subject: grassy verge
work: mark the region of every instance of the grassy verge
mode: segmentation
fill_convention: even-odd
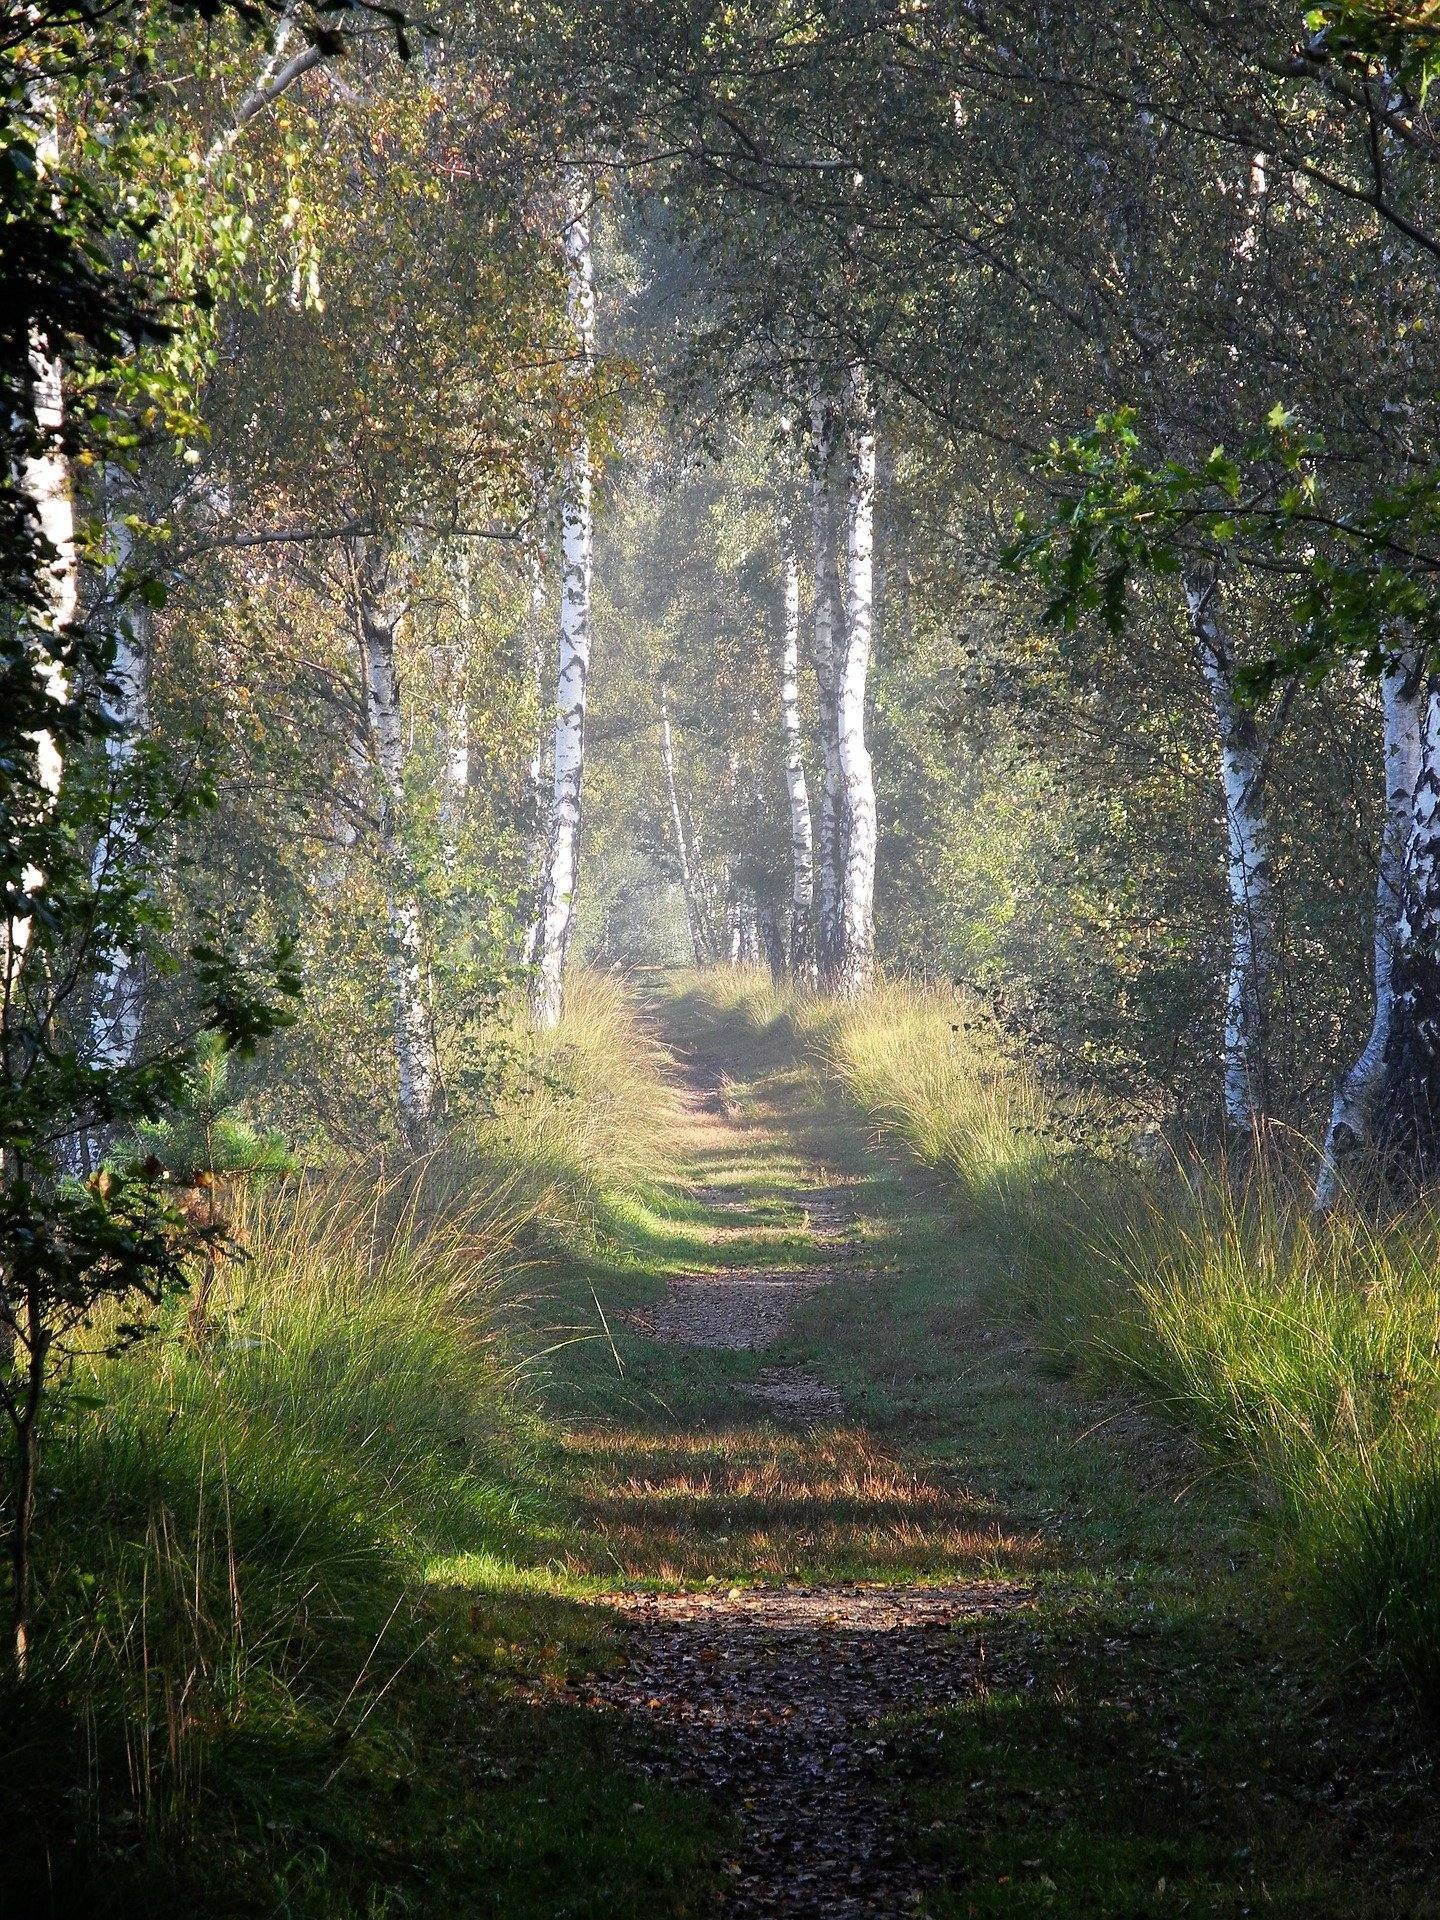
[[[964,1214],[1000,1248],[1001,1292],[1026,1310],[1048,1351],[1102,1383],[1123,1380],[1201,1441],[1214,1459],[1246,1470],[1270,1512],[1282,1583],[1294,1580],[1334,1629],[1394,1656],[1415,1685],[1433,1696],[1440,1688],[1440,1290],[1440,1216],[1432,1205],[1379,1229],[1348,1212],[1318,1222],[1284,1173],[1258,1163],[1242,1179],[1172,1165],[1153,1170],[1092,1156],[1063,1140],[1051,1102],[955,997],[890,986],[859,1008],[811,1010],[807,1020],[830,1068],[861,1106],[943,1176]]]
[[[430,1168],[278,1188],[247,1227],[253,1257],[231,1271],[204,1343],[177,1323],[123,1362],[96,1362],[95,1397],[50,1448],[44,1667],[29,1695],[5,1703],[0,1913],[290,1915],[683,1916],[708,1912],[724,1838],[713,1814],[646,1775],[635,1740],[567,1684],[611,1658],[606,1615],[584,1601],[609,1582],[688,1587],[776,1581],[1002,1582],[1020,1603],[956,1628],[983,1644],[976,1698],[875,1733],[900,1820],[946,1863],[936,1914],[1081,1913],[1100,1919],[1273,1910],[1329,1920],[1434,1912],[1435,1783],[1406,1713],[1360,1669],[1339,1674],[1290,1631],[1277,1538],[1300,1564],[1300,1525],[1246,1434],[1204,1427],[1210,1445],[1251,1471],[1215,1474],[1192,1442],[1060,1377],[1137,1382],[1196,1430],[1140,1286],[1178,1253],[1182,1220],[1199,1246],[1258,1230],[1241,1205],[1084,1161],[1058,1143],[1040,1095],[944,1005],[899,996],[851,1011],[798,1003],[757,980],[722,976],[677,982],[650,1010],[694,1082],[683,1106],[658,1082],[656,1044],[612,996],[535,1054],[532,1115],[503,1114]],[[644,1333],[676,1276],[816,1269],[830,1270],[776,1348],[740,1353],[669,1345]],[[755,1397],[768,1368],[789,1362],[838,1390],[843,1404],[816,1425]],[[992,1310],[999,1296],[1034,1308],[1043,1346]],[[838,1201],[844,1232],[816,1235],[816,1192]],[[1273,1508],[1257,1531],[1253,1489]]]
[[[513,1090],[494,1116],[475,1125],[467,1142],[471,1182],[484,1181],[524,1206],[527,1218],[546,1241],[571,1251],[638,1199],[650,1198],[673,1167],[675,1101],[665,1051],[652,1027],[638,1016],[634,998],[610,976],[576,973],[567,984],[565,1018],[556,1030],[537,1033],[523,1027],[517,1034]]]
[[[48,1446],[37,1667],[27,1686],[3,1700],[0,1914],[15,1915],[206,1913],[370,1917],[462,1910],[505,1917],[699,1912],[709,1875],[709,1822],[636,1768],[624,1738],[569,1701],[568,1684],[612,1655],[604,1613],[582,1603],[590,1582],[573,1574],[565,1457],[526,1380],[519,1334],[540,1316],[521,1296],[543,1281],[516,1254],[520,1243],[556,1248],[627,1198],[662,1159],[654,1128],[666,1105],[653,1047],[615,993],[588,985],[575,995],[569,1025],[545,1044],[543,1080],[527,1107],[430,1163],[381,1174],[372,1168],[284,1183],[245,1203],[237,1228],[248,1257],[228,1265],[199,1338],[178,1311],[129,1354],[83,1364],[80,1395]]]

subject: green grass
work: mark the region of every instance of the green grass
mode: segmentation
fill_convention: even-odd
[[[522,1024],[516,1028],[513,1085],[494,1115],[472,1125],[465,1146],[478,1165],[471,1172],[523,1201],[545,1243],[569,1249],[578,1237],[605,1229],[613,1212],[654,1191],[672,1169],[675,1104],[664,1052],[651,1023],[639,1016],[635,999],[611,976],[574,971],[567,983],[564,1020],[555,1030],[537,1032]]]
[[[1440,1262],[1440,1214],[1431,1203],[1380,1227],[1350,1209],[1317,1221],[1291,1171],[1261,1157],[1242,1175],[1177,1163],[1146,1169],[1067,1145],[1065,1119],[960,998],[890,986],[861,1008],[812,1010],[809,1025],[831,1070],[863,1108],[944,1178],[961,1218],[996,1245],[999,1295],[1024,1311],[1049,1352],[1099,1384],[1122,1382],[1203,1443],[1213,1460],[1248,1472],[1271,1514],[1283,1570],[1336,1632],[1392,1656],[1423,1693],[1440,1692]]]
[[[1314,1920],[1434,1912],[1425,1884],[1434,1857],[1428,1766],[1417,1764],[1402,1720],[1375,1711],[1363,1730],[1308,1685],[1302,1670],[1276,1664],[1273,1642],[1203,1606],[1162,1616],[1046,1617],[1043,1634],[1009,1622],[985,1630],[987,1683],[977,1698],[911,1730],[935,1741],[928,1766],[912,1787],[914,1817],[950,1878],[933,1911],[950,1918],[1081,1914],[1138,1920],[1273,1913]]]
[[[1076,1914],[1089,1920],[1274,1911],[1321,1920],[1436,1913],[1434,1759],[1408,1701],[1306,1630],[1255,1475],[1216,1462],[1184,1428],[1135,1411],[1136,1373],[1098,1354],[1077,1378],[1065,1305],[1042,1343],[1018,1305],[1038,1272],[1033,1223],[1020,1238],[992,1188],[959,1189],[954,1167],[921,1163],[892,1108],[876,1127],[835,1089],[836,1029],[865,1016],[779,995],[766,983],[711,977],[685,982],[661,1013],[672,1040],[730,1079],[731,1104],[747,1131],[701,1165],[706,1181],[775,1209],[819,1168],[854,1196],[853,1262],[806,1305],[777,1353],[684,1357],[622,1341],[631,1411],[600,1423],[586,1442],[600,1464],[595,1522],[637,1581],[676,1584],[768,1578],[1010,1582],[1030,1594],[1022,1608],[957,1628],[957,1661],[984,1650],[974,1699],[891,1726],[882,1761],[901,1821],[948,1876],[929,1909],[938,1915]],[[1053,1134],[1036,1101],[1033,1133],[1008,1137],[1001,1060],[934,1077],[987,1091],[981,1110],[943,1137],[992,1142],[1011,1208],[1057,1163]],[[736,1392],[776,1359],[806,1366],[843,1391],[843,1418],[812,1433],[750,1416]],[[600,1282],[616,1305],[638,1294],[676,1250],[660,1220],[634,1269],[616,1265]],[[645,1389],[659,1382],[679,1417],[644,1410]]]
[[[615,1655],[606,1613],[585,1602],[596,1582],[574,1573],[566,1461],[523,1361],[542,1278],[518,1249],[587,1243],[604,1205],[623,1206],[643,1145],[652,1174],[662,1164],[652,1128],[667,1099],[653,1047],[610,992],[580,988],[575,1021],[547,1046],[552,1072],[539,1100],[558,1139],[545,1150],[459,1142],[427,1164],[289,1179],[241,1202],[235,1228],[246,1257],[226,1264],[201,1338],[176,1308],[138,1349],[81,1363],[76,1400],[47,1443],[35,1671],[2,1701],[0,1913],[30,1920],[46,1914],[169,1914],[181,1906],[236,1915],[381,1916],[450,1911],[529,1917],[699,1912],[710,1875],[714,1816],[646,1778],[620,1729],[598,1726],[568,1689]],[[608,1105],[594,1098],[597,1047],[608,1061]],[[577,1105],[561,1068],[587,1088]]]

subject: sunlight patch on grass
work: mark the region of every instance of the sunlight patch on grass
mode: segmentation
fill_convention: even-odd
[[[911,1579],[922,1583],[1003,1573],[1011,1577],[1037,1564],[1038,1544],[1009,1530],[992,1499],[971,1490],[931,1479],[877,1446],[863,1431],[842,1429],[788,1433],[760,1423],[694,1432],[587,1430],[571,1435],[567,1444],[581,1467],[580,1519],[628,1578],[687,1583],[733,1573],[739,1578]]]

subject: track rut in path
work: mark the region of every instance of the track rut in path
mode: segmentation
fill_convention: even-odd
[[[623,1317],[636,1332],[658,1343],[735,1351],[753,1351],[770,1346],[787,1328],[800,1302],[833,1279],[837,1264],[848,1257],[846,1229],[853,1224],[854,1208],[847,1188],[823,1183],[817,1175],[811,1184],[782,1196],[801,1215],[814,1258],[799,1265],[711,1267],[699,1272],[676,1272],[667,1276],[665,1297],[657,1304],[629,1309]],[[716,1138],[741,1132],[721,1085],[691,1084],[682,1089],[682,1107],[688,1132],[714,1149]],[[721,1243],[728,1234],[742,1234],[752,1206],[748,1198],[720,1185],[694,1185],[686,1196],[705,1208],[714,1222],[712,1238]],[[762,1383],[759,1397],[793,1409],[838,1409],[838,1396],[808,1375],[802,1383],[795,1369],[789,1382]]]

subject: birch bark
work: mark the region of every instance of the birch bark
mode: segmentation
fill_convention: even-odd
[[[1400,884],[1390,978],[1391,1008],[1376,1138],[1405,1186],[1432,1179],[1440,1168],[1440,674],[1427,674],[1419,695],[1420,749]]]
[[[1265,1112],[1265,984],[1273,962],[1272,872],[1267,825],[1261,797],[1264,754],[1255,719],[1235,696],[1233,657],[1221,621],[1219,576],[1196,568],[1183,580],[1192,643],[1216,721],[1227,831],[1227,886],[1230,930],[1223,1037],[1223,1106],[1228,1127],[1249,1137]],[[1142,211],[1132,200],[1119,205],[1107,187],[1112,173],[1105,158],[1092,153],[1087,164],[1098,211],[1108,226],[1126,299],[1130,331],[1141,350],[1147,380],[1165,372],[1165,335],[1162,321],[1153,310],[1152,292],[1137,254],[1137,227]],[[1254,155],[1242,189],[1245,222],[1234,244],[1234,257],[1249,264],[1258,252],[1260,215],[1268,184],[1262,156]],[[1163,404],[1156,408],[1155,425],[1162,448],[1176,438],[1176,424]],[[1103,322],[1094,336],[1108,370],[1109,350]]]
[[[126,815],[122,797],[125,774],[149,722],[149,686],[154,637],[153,616],[148,603],[135,594],[122,617],[116,617],[115,656],[103,703],[110,726],[105,745],[111,780],[111,816],[92,857],[92,879],[97,886],[127,855],[127,840],[133,825]],[[91,1017],[91,1049],[98,1063],[113,1068],[129,1065],[139,1044],[142,1013],[142,983],[131,955],[118,948],[105,955],[98,975]],[[118,548],[111,575],[112,589],[121,590],[133,564],[133,540],[122,516],[112,518]],[[112,492],[125,486],[112,475]]]
[[[703,902],[696,884],[695,872],[684,824],[675,770],[672,733],[669,715],[667,691],[662,678],[659,691],[661,755],[688,931],[694,961],[697,966],[705,965],[712,955]]]
[[[62,362],[32,330],[30,345],[31,402],[35,443],[20,465],[20,483],[44,542],[36,579],[41,607],[40,675],[48,695],[58,706],[68,698],[69,690],[65,669],[49,650],[46,640],[59,640],[76,619],[79,603],[79,562],[70,466],[63,449],[65,411]],[[33,96],[31,106],[38,129],[34,152],[39,173],[54,175],[59,166],[59,131],[54,98]],[[36,772],[40,788],[52,804],[59,793],[63,769],[59,747],[48,729],[35,734]],[[13,991],[29,943],[31,924],[29,916],[9,918],[5,930],[5,998]],[[29,866],[22,876],[27,895],[44,884],[44,874]]]
[[[755,965],[759,952],[756,898],[752,888],[732,875],[727,900],[727,951],[730,964],[737,967]]]
[[[406,597],[391,554],[379,539],[363,536],[352,544],[352,570],[371,744],[379,792],[378,836],[387,889],[390,976],[398,1076],[398,1113],[401,1129],[411,1147],[420,1151],[429,1141],[435,1108],[436,1078],[430,1016],[426,995],[419,899],[403,842],[405,748],[395,646],[396,631],[406,611]]]
[[[456,597],[456,631],[453,645],[442,654],[441,667],[444,679],[443,755],[438,816],[442,846],[448,863],[453,866],[458,854],[469,790],[471,753],[470,745],[469,668],[474,607],[471,557],[467,546],[462,542],[453,560]]]
[[[1334,1165],[1347,1147],[1365,1140],[1365,1128],[1381,1150],[1392,1182],[1403,1191],[1434,1179],[1440,1168],[1440,674],[1427,669],[1423,654],[1402,649],[1384,672],[1386,811],[1377,889],[1374,1022],[1365,1048],[1338,1091],[1317,1189],[1317,1205],[1328,1204]],[[1394,141],[1390,130],[1378,130],[1377,169]],[[1351,1110],[1341,1113],[1342,1099],[1350,1082],[1357,1082]],[[1385,298],[1387,332],[1394,332],[1390,299]],[[1393,104],[1388,77],[1381,84],[1387,107]],[[1387,915],[1393,933],[1387,945],[1382,941]],[[1393,157],[1402,172],[1406,163],[1398,153]]]
[[[559,657],[550,833],[532,1005],[537,1024],[545,1029],[557,1026],[562,1012],[564,971],[573,929],[580,854],[585,718],[590,652],[590,612],[592,556],[592,476],[588,435],[581,433],[571,454],[562,509],[562,572]],[[588,371],[594,356],[594,308],[590,216],[582,179],[575,175],[570,182],[570,213],[565,235],[568,309],[580,364]]]
[[[1273,908],[1268,826],[1260,795],[1263,777],[1263,749],[1253,713],[1236,697],[1233,654],[1221,618],[1220,582],[1216,574],[1189,573],[1183,581],[1191,634],[1216,721],[1227,828],[1227,879],[1230,933],[1223,1045],[1223,1093],[1226,1124],[1239,1134],[1252,1135],[1265,1117],[1267,1103],[1266,988],[1272,960]]]
[[[538,536],[527,549],[528,600],[526,632],[529,640],[535,700],[536,723],[527,770],[527,790],[529,798],[529,829],[532,839],[531,910],[523,945],[524,965],[533,966],[541,934],[549,846],[549,794],[545,746],[547,734],[554,734],[546,688],[545,593],[541,545]]]
[[[753,890],[747,886],[741,889],[738,898],[738,964],[745,967],[758,965],[760,955],[757,901]]]
[[[1417,648],[1405,645],[1388,656],[1381,677],[1385,806],[1377,871],[1373,951],[1374,1010],[1371,1029],[1362,1050],[1337,1086],[1315,1191],[1315,1208],[1325,1212],[1338,1200],[1345,1162],[1373,1138],[1395,1010],[1395,954],[1408,842],[1414,820],[1421,761],[1425,699],[1424,678]]]
[[[839,761],[844,787],[847,839],[836,986],[846,996],[862,995],[872,985],[874,950],[873,902],[877,839],[877,821],[872,764],[865,733],[865,708],[872,639],[873,597],[873,535],[876,451],[875,431],[866,376],[857,369],[850,382],[850,437],[845,644],[837,675],[836,710]]]
[[[789,968],[793,978],[813,983],[817,971],[814,931],[814,849],[811,810],[803,755],[799,699],[799,653],[800,597],[799,572],[793,533],[787,518],[782,518],[781,534],[783,590],[781,673],[781,727],[790,813],[791,875]]]
[[[840,621],[841,599],[837,574],[834,499],[834,415],[827,403],[818,395],[812,399],[812,458],[810,492],[812,539],[813,649],[823,767],[816,854],[815,940],[818,977],[825,987],[834,986],[843,889],[845,834],[845,794],[839,754],[836,694],[836,637]]]

